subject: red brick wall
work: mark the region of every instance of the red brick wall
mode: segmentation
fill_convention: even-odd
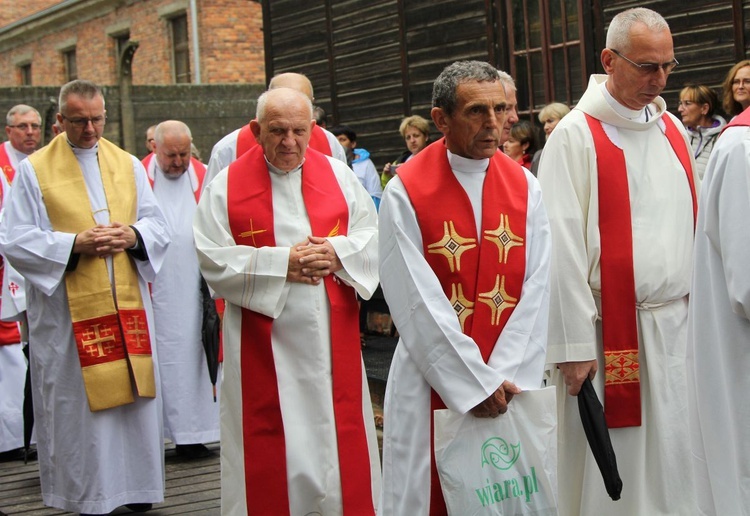
[[[0,28],[13,22],[29,16],[48,7],[60,3],[61,0],[26,0],[22,1],[10,1],[2,2],[2,7],[0,10]]]
[[[130,39],[139,43],[133,62],[133,85],[173,84],[169,19],[157,16],[159,8],[174,2],[174,0],[142,0],[71,28],[48,34],[35,41],[25,43],[16,48],[0,53],[0,86],[20,85],[20,77],[16,64],[19,57],[31,54],[32,60],[32,85],[61,85],[65,80],[63,57],[57,47],[67,40],[77,37],[76,45],[78,76],[105,85],[116,84],[115,40],[104,33],[108,26],[129,22]],[[201,59],[201,83],[263,83],[265,79],[261,5],[249,0],[198,0],[198,27]],[[191,72],[194,77],[192,20],[188,9],[188,25],[190,34]]]

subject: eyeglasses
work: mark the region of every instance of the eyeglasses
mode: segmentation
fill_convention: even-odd
[[[737,86],[742,85],[743,87],[750,88],[750,79],[735,79],[731,82],[733,86]]]
[[[679,63],[675,57],[672,61],[664,63],[637,63],[628,58],[615,49],[610,49],[613,53],[622,58],[640,70],[642,74],[654,74],[662,70],[667,74],[670,74]]]
[[[34,131],[38,131],[42,128],[40,124],[36,124],[22,123],[23,124],[12,125],[8,125],[8,127],[20,129],[20,130],[25,132],[29,130],[30,129]]]
[[[69,118],[64,115],[61,115],[63,119],[68,121],[72,126],[79,128],[84,128],[88,126],[89,122],[95,127],[103,126],[106,120],[106,116],[100,116],[89,118]]]

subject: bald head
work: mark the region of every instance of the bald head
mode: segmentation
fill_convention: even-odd
[[[271,90],[279,88],[289,88],[300,92],[307,96],[312,103],[314,101],[313,88],[309,79],[305,75],[289,72],[287,73],[282,73],[275,76],[270,81],[268,89]]]
[[[277,88],[263,93],[259,98],[257,104],[257,118],[250,122],[250,128],[253,134],[263,149],[266,158],[271,165],[285,172],[292,171],[300,165],[304,157],[309,141],[314,123],[312,119],[312,104],[309,98],[299,91],[288,88]]]
[[[190,162],[192,138],[189,127],[183,122],[175,120],[168,120],[157,125],[154,132],[154,142],[156,158],[160,169],[164,172],[165,176],[172,179],[178,178],[188,169]]]

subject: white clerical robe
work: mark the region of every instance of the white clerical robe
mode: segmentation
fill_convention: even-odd
[[[394,177],[386,186],[379,212],[380,267],[381,285],[400,336],[388,377],[384,413],[383,469],[384,473],[382,496],[379,515],[424,516],[429,515],[430,495],[430,421],[432,414],[430,402],[431,388],[436,390],[448,408],[464,414],[486,399],[507,379],[522,389],[539,389],[542,385],[545,360],[549,298],[550,230],[538,181],[525,169],[528,188],[526,235],[526,271],[521,298],[496,343],[488,362],[484,363],[478,345],[462,331],[458,318],[438,279],[424,258],[421,232],[408,195],[399,177]],[[478,235],[482,218],[482,189],[489,160],[469,160],[449,153],[448,157],[453,171],[472,203]]]
[[[163,501],[164,477],[162,413],[158,373],[158,359],[153,339],[153,319],[147,286],[161,266],[169,238],[166,222],[154,198],[141,163],[132,156],[138,202],[135,226],[141,235],[149,260],[136,260],[140,289],[150,328],[157,389],[157,398],[135,397],[135,403],[91,413],[84,389],[78,353],[74,339],[65,283],[65,271],[71,256],[75,234],[53,231],[33,167],[28,160],[22,162],[16,175],[10,205],[6,208],[0,229],[0,244],[6,257],[26,279],[31,350],[32,389],[43,501],[47,505],[74,512],[107,513],[119,506],[131,503],[157,503]],[[91,149],[73,149],[83,173],[95,223],[110,223],[95,147]],[[106,260],[112,278],[111,259]]]
[[[217,402],[214,398],[201,336],[203,311],[200,285],[201,277],[193,238],[192,223],[196,208],[194,190],[198,185],[192,163],[185,173],[174,179],[166,177],[154,158],[154,194],[163,212],[170,230],[171,240],[162,267],[151,287],[155,326],[155,339],[159,354],[159,366],[162,389],[165,437],[177,444],[207,443],[219,440],[219,417],[218,388],[220,376],[217,380]]]
[[[207,168],[205,178],[203,184],[203,189],[217,176],[219,172],[228,166],[237,159],[237,143],[239,134],[241,129],[238,129],[225,136],[218,142],[213,147]],[[322,130],[332,151],[332,157],[344,163],[347,163],[346,152],[336,137],[331,132],[324,128],[317,126],[315,130]]]
[[[693,239],[693,204],[686,174],[664,134],[663,116],[669,116],[682,132],[682,124],[668,112],[661,96],[640,113],[621,106],[604,90],[605,76],[594,76],[577,107],[557,125],[543,151],[538,175],[552,226],[553,252],[548,360],[558,391],[559,426],[558,485],[560,516],[568,516],[694,514],[694,501],[687,422],[686,343],[686,322]],[[637,306],[642,426],[609,429],[623,485],[621,500],[614,502],[608,497],[599,471],[583,434],[576,398],[570,396],[555,363],[598,359],[598,372],[592,382],[603,404],[604,367],[599,314],[601,284],[598,188],[596,155],[593,140],[584,112],[603,122],[604,130],[614,144],[623,149],[626,162],[632,221],[633,261]]]
[[[340,477],[332,397],[330,318],[328,298],[323,282],[316,286],[286,282],[290,247],[305,240],[312,232],[302,196],[300,168],[288,173],[270,172],[276,247],[236,246],[231,233],[227,213],[227,170],[222,171],[206,189],[200,201],[194,222],[195,240],[202,272],[215,293],[226,300],[224,320],[224,372],[221,407],[222,514],[246,515],[240,353],[241,306],[274,319],[271,336],[285,436],[290,513],[294,515],[311,514],[339,515],[342,507]],[[335,275],[351,285],[362,298],[369,299],[377,286],[377,217],[373,202],[350,169],[342,162],[328,158],[349,207],[349,227],[347,235],[329,238],[344,268]],[[370,456],[373,502],[376,507],[380,486],[380,464],[372,409],[365,371],[362,362],[362,409]]]
[[[23,410],[24,390],[27,366],[26,358],[23,353],[22,342],[0,345],[0,452],[13,450],[24,446],[24,433]],[[0,308],[0,318],[5,319],[5,314],[11,314],[15,308],[15,301],[11,291],[4,288]],[[10,186],[4,173],[0,173],[0,180],[2,191],[2,200],[1,211],[7,205],[10,193]],[[10,277],[21,277],[6,261],[4,265],[3,284],[7,285]],[[20,287],[19,297],[23,297],[23,288]],[[10,144],[6,141],[7,147],[12,148]],[[12,152],[6,148],[6,152]]]
[[[747,230],[747,222],[750,215],[750,127],[741,126],[728,128],[718,140],[709,160],[702,186],[696,235],[693,279],[688,320],[688,359],[690,426],[698,508],[693,514],[718,516],[750,514],[750,442],[747,437],[750,412],[747,394],[750,389],[750,354],[747,349],[750,344],[750,240]]]

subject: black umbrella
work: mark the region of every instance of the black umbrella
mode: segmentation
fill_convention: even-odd
[[[216,303],[212,298],[205,280],[201,277],[201,290],[203,302],[202,341],[206,357],[209,374],[213,389],[213,398],[215,403],[217,399],[216,390],[216,385],[218,374],[220,347],[220,337],[221,321],[216,308]]]
[[[34,459],[30,454],[30,449],[31,439],[34,423],[33,406],[31,388],[31,379],[29,353],[29,346],[28,343],[23,347],[23,352],[28,362],[25,381],[24,392],[23,411],[24,433],[24,462],[27,463],[29,459]]]
[[[615,453],[612,446],[602,406],[597,396],[591,381],[587,378],[584,382],[578,395],[579,410],[584,430],[590,447],[602,475],[607,492],[613,501],[619,500],[622,489],[622,482],[618,471]]]

